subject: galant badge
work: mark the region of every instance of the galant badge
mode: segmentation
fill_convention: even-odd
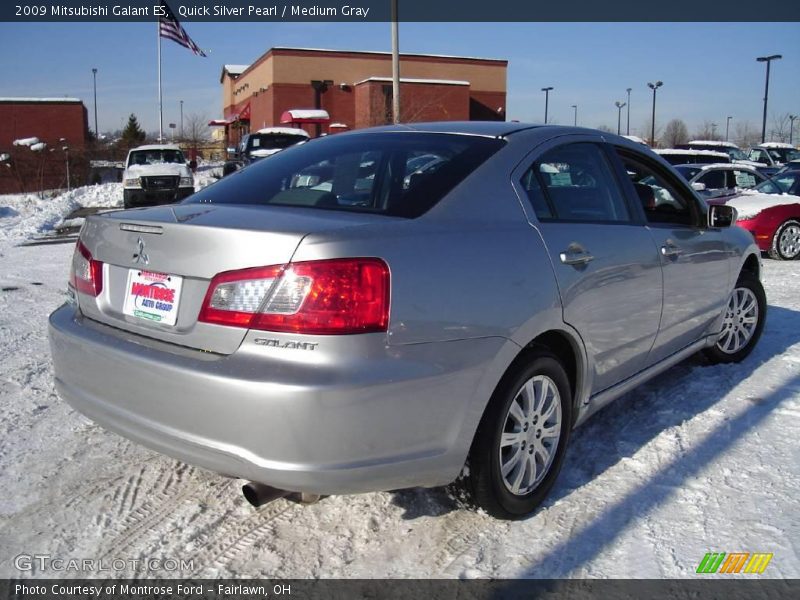
[[[145,244],[144,240],[139,236],[137,243],[137,252],[133,253],[132,262],[139,263],[147,265],[149,263],[149,259],[146,253],[144,252]]]

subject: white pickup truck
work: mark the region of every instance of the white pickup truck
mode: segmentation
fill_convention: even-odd
[[[125,208],[173,203],[184,199],[194,192],[194,181],[191,164],[187,162],[183,153],[177,145],[144,145],[129,150],[123,175],[124,203]]]

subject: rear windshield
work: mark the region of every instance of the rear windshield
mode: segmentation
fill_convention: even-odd
[[[357,212],[365,212],[412,218],[423,214],[501,147],[505,143],[499,139],[462,135],[401,132],[397,133],[342,134],[313,140],[308,143],[290,148],[228,176],[189,199],[185,203],[290,206]]]

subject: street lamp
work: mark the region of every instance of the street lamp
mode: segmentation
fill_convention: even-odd
[[[726,128],[725,141],[729,141],[729,129],[730,121],[731,121],[733,117],[731,116],[727,116],[726,121]]]
[[[571,105],[571,106],[574,110],[574,126],[577,126],[577,118],[578,106],[577,104],[575,105]]]
[[[548,120],[548,110],[549,96],[549,92],[555,88],[551,87],[544,87],[540,90],[545,92],[545,108],[544,123],[547,124]]]
[[[615,101],[615,105],[618,109],[618,122],[617,135],[620,135],[621,131],[621,109],[627,105],[625,102],[617,101]]]
[[[654,83],[648,82],[648,87],[653,90],[652,116],[651,119],[651,147],[655,148],[655,121],[656,103],[656,99],[657,89],[663,85],[663,82],[659,80]]]
[[[632,89],[630,87],[626,89],[627,95],[627,116],[626,135],[630,135],[630,96]]]
[[[97,116],[97,104],[96,81],[96,75],[99,69],[95,68],[92,68],[93,78],[94,102],[94,111],[95,139],[99,141],[98,121]]]
[[[180,103],[180,134],[180,138],[182,141],[184,137],[183,118],[183,105],[184,101],[180,99],[179,103]]]
[[[766,62],[766,73],[765,88],[764,101],[762,125],[762,130],[761,143],[765,143],[766,129],[767,113],[770,70],[770,65],[772,60],[777,60],[782,58],[782,55],[777,54],[775,55],[757,57],[757,62]]]
[[[796,115],[789,115],[790,123],[790,128],[789,145],[793,144],[793,125],[794,121],[799,117]]]

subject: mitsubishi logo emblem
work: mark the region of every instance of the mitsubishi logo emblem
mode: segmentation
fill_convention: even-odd
[[[141,237],[139,237],[137,243],[137,252],[133,254],[132,262],[139,263],[147,265],[149,261],[148,255],[144,252],[145,243]]]

